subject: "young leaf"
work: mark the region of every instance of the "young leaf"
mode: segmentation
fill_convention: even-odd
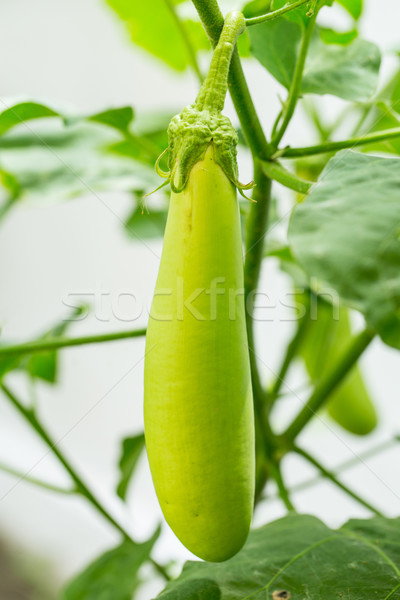
[[[338,1],[350,14],[354,19],[358,20],[361,16],[363,9],[363,0],[338,0]]]
[[[348,45],[334,44],[325,44],[317,28],[312,39],[305,67],[302,84],[302,93],[331,94],[347,100],[364,101],[371,97],[377,88],[381,58],[379,50],[374,44],[360,39],[356,39]],[[285,87],[289,88],[293,79],[302,29],[297,23],[281,19],[274,21],[266,22],[249,28],[250,41],[253,54],[267,70]]]
[[[349,31],[339,32],[329,28],[324,28],[320,27],[319,30],[321,37],[322,41],[326,44],[332,44],[347,45],[351,43],[355,39],[358,37],[358,32],[355,28]]]
[[[400,519],[377,518],[367,521],[351,521],[339,530],[332,530],[315,517],[304,515],[292,515],[269,524],[252,532],[243,550],[233,558],[223,563],[187,562],[179,577],[168,584],[158,597],[163,600],[242,600],[246,598],[257,600],[274,598],[273,593],[285,590],[292,599],[329,600],[342,598],[348,600],[363,600],[375,598],[396,600],[400,599],[400,571],[397,566],[400,556]]]
[[[121,132],[126,133],[129,129],[129,127],[135,115],[131,106],[121,107],[122,108],[111,109],[90,116],[87,118],[91,121],[106,125],[121,131]]]
[[[72,581],[67,585],[62,594],[62,600],[130,600],[138,584],[138,572],[141,566],[149,557],[154,544],[161,532],[157,530],[155,534],[146,542],[142,544],[137,544],[127,540],[120,545],[102,555],[90,565]]]
[[[370,326],[376,328],[386,343],[400,349],[400,204],[399,200],[400,178],[400,163],[398,159],[382,158],[344,150],[329,161],[318,182],[312,189],[306,200],[295,209],[289,229],[289,239],[295,255],[309,275],[318,278],[337,291],[343,303],[362,312]]]
[[[122,443],[122,450],[119,463],[120,475],[120,479],[117,488],[117,494],[121,499],[125,500],[130,481],[145,444],[144,434],[140,434],[135,436],[124,439]]]
[[[190,58],[182,33],[172,12],[183,0],[170,0],[166,2],[162,0],[153,0],[151,6],[151,18],[149,18],[149,5],[145,2],[132,2],[132,0],[107,0],[108,3],[126,24],[132,39],[135,43],[157,57],[175,69],[182,71],[190,64]],[[194,52],[202,48],[209,49],[209,43],[200,23],[184,19],[182,23],[193,47]]]
[[[0,113],[0,135],[2,135],[11,128],[26,121],[47,117],[61,116],[60,114],[52,109],[42,104],[31,102],[23,102],[21,103],[17,103]]]

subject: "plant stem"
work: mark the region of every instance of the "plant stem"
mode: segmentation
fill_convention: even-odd
[[[381,443],[363,453],[343,462],[334,468],[331,472],[337,478],[341,473],[354,467],[374,456],[399,444],[400,440],[400,436],[396,435],[391,439]],[[297,492],[303,491],[317,484],[323,479],[323,476],[320,472],[319,474],[295,485],[289,489],[289,493],[293,494]],[[269,496],[263,499],[266,500],[275,500],[280,496],[276,495],[277,496]]]
[[[235,48],[231,61],[229,79],[229,90],[237,113],[239,118],[242,130],[253,156],[264,160],[268,160],[272,150],[266,139],[252,100],[244,75],[237,49]],[[219,7],[217,0],[193,0],[193,3],[197,10],[203,24],[214,48],[217,44],[224,24],[224,19]]]
[[[307,194],[314,182],[305,181],[285,168],[283,165],[276,161],[266,161],[262,164],[265,174],[270,178],[275,180],[282,185],[301,194]]]
[[[369,510],[373,513],[378,516],[384,516],[380,511],[373,506],[344,484],[339,481],[336,477],[335,474],[328,470],[320,463],[314,457],[304,450],[294,445],[293,449],[296,453],[305,458],[311,464],[320,471],[323,476],[331,481],[338,487],[363,506]]]
[[[124,538],[129,540],[133,543],[135,543],[133,539],[103,506],[80,477],[59,448],[57,444],[39,421],[33,411],[25,407],[10,390],[10,389],[1,383],[0,387],[7,398],[37,433],[49,448],[63,466],[70,476],[76,487],[78,493],[85,497],[108,522],[123,535]],[[150,557],[150,561],[160,574],[167,580],[171,579],[164,568]]]
[[[72,338],[58,337],[32,341],[11,346],[0,347],[0,357],[30,354],[40,352],[44,352],[53,351],[62,348],[90,344],[94,344],[133,338],[146,335],[146,329],[137,330],[125,331],[91,336],[87,336]]]
[[[183,23],[178,14],[174,3],[170,0],[164,0],[166,5],[172,16],[180,33],[183,42],[186,47],[187,53],[189,59],[194,72],[199,80],[200,84],[203,82],[203,77],[198,64],[196,54],[187,30],[184,23]]]
[[[364,136],[351,138],[347,140],[332,142],[328,142],[318,145],[299,148],[284,148],[277,151],[274,157],[279,158],[277,157],[295,158],[327,153],[336,152],[343,149],[347,149],[369,144],[370,143],[383,141],[400,137],[400,128],[395,128],[370,134]]]
[[[316,9],[305,27],[301,44],[298,58],[291,86],[289,92],[288,98],[284,106],[282,124],[272,141],[272,146],[277,147],[282,139],[292,118],[301,92],[301,88],[305,63],[309,47],[317,18],[318,11]]]
[[[263,15],[258,16],[249,18],[246,19],[246,25],[249,26],[256,25],[268,21],[276,19],[293,10],[306,4],[310,2],[310,0],[297,0],[292,3],[288,3],[281,8]]]
[[[261,163],[257,162],[255,166],[254,179],[257,183],[253,195],[256,202],[252,204],[248,217],[247,225],[246,248],[244,271],[244,280],[247,329],[254,398],[256,410],[261,411],[266,399],[266,395],[262,384],[260,380],[255,347],[253,314],[254,298],[257,288],[264,251],[264,240],[267,227],[269,209],[271,194],[271,180],[264,174]]]
[[[283,480],[280,465],[279,463],[273,463],[270,467],[272,475],[274,478],[278,488],[279,496],[283,502],[285,506],[289,512],[297,512],[290,498],[289,492]]]
[[[299,323],[295,334],[288,346],[278,375],[270,393],[270,408],[273,405],[279,394],[287,373],[292,362],[297,353],[303,339],[307,331],[310,322],[311,308],[311,302],[309,301],[306,307],[306,311]]]
[[[29,483],[46,490],[66,495],[72,495],[77,493],[77,488],[73,487],[69,488],[64,488],[51,484],[30,476],[7,465],[3,463],[0,463],[0,470],[8,474],[12,475],[25,482]]]
[[[354,338],[338,362],[327,374],[316,387],[314,391],[305,405],[282,436],[283,441],[292,442],[318,411],[326,401],[330,395],[343,380],[375,337],[375,333],[367,328]]]

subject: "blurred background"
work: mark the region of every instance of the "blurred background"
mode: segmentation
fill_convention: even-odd
[[[158,240],[142,241],[127,234],[123,224],[134,205],[129,191],[91,191],[90,185],[78,199],[41,201],[40,194],[17,205],[2,223],[0,231],[0,322],[2,339],[16,342],[31,339],[67,316],[71,306],[90,303],[92,310],[84,318],[71,324],[67,334],[80,336],[145,326],[163,244]],[[0,96],[8,100],[32,98],[77,114],[95,113],[107,108],[132,105],[138,122],[154,109],[173,114],[192,101],[199,86],[192,72],[176,73],[131,43],[125,26],[103,0],[2,0],[0,14]],[[144,339],[65,349],[60,354],[58,386],[38,383],[35,390],[41,417],[75,467],[137,540],[147,539],[162,520],[145,456],[141,460],[125,507],[114,495],[121,438],[142,431],[143,371]],[[118,543],[119,535],[81,499],[50,493],[0,471],[0,600],[56,599],[62,584],[101,552]],[[363,372],[380,412],[380,426],[371,437],[362,440],[349,435],[323,416],[310,424],[301,442],[331,467],[400,432],[399,354],[375,340],[362,361]],[[259,308],[257,337],[261,371],[267,382],[276,371],[284,346],[294,326],[284,302],[290,285],[271,259],[262,272],[261,288],[268,296],[265,304]],[[0,461],[31,475],[63,486],[69,481],[48,451],[5,400],[0,397]],[[395,447],[348,470],[342,478],[391,517],[400,514],[400,481],[398,475],[400,448]],[[368,512],[325,482],[293,495],[298,511],[315,514],[335,528],[351,517],[367,517]],[[399,51],[400,4],[395,0],[367,0],[361,26],[363,37],[378,44],[386,52]],[[246,61],[244,67],[263,123],[269,132],[285,91],[256,63]],[[159,561],[177,560],[177,567],[190,556],[165,524],[154,555]],[[313,142],[305,116],[300,109],[284,141],[299,145]],[[313,475],[312,469],[297,457],[290,457],[284,464],[284,472],[292,485]],[[279,501],[262,502],[255,515],[255,525],[277,518],[285,512]],[[275,416],[277,427],[282,427],[291,412],[299,407],[299,399],[289,396]],[[33,393],[25,379],[15,372],[6,379],[24,400]],[[163,584],[155,576],[136,597],[146,600],[154,596]],[[321,14],[322,20],[345,27],[343,11],[334,9]],[[242,181],[251,180],[250,161],[244,153],[239,162]],[[327,112],[335,113],[341,101],[326,97],[321,100]],[[300,366],[294,369],[289,380],[294,389],[303,378]],[[392,54],[384,58],[382,77],[389,73],[395,64]],[[229,100],[225,112],[237,123]],[[224,8],[241,7],[234,1],[224,3]],[[205,52],[201,63],[205,69],[210,56]]]

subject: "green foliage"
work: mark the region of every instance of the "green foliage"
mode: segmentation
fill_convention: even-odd
[[[158,598],[165,600],[216,600],[271,599],[274,591],[287,590],[293,599],[328,600],[343,598],[347,600],[363,600],[375,598],[390,598],[394,600],[400,598],[400,571],[398,567],[400,556],[400,519],[376,518],[368,521],[356,520],[350,521],[339,530],[332,530],[314,517],[305,515],[293,515],[281,519],[251,532],[247,544],[239,554],[222,564],[187,562],[181,574],[175,581],[170,582]]]
[[[337,0],[350,14],[353,18],[357,20],[361,17],[363,9],[363,0]]]
[[[320,27],[319,30],[321,37],[322,41],[326,44],[332,44],[347,45],[351,43],[358,35],[358,30],[354,29],[344,32],[338,32],[332,29]]]
[[[185,70],[190,63],[190,58],[184,38],[174,13],[179,10],[178,4],[182,4],[185,0],[152,0],[151,13],[149,13],[149,5],[145,2],[133,2],[129,0],[106,0],[111,7],[126,24],[132,41],[173,68],[179,71]],[[182,19],[181,23],[195,52],[201,49],[209,49],[209,44],[201,24],[190,19]]]
[[[62,200],[110,190],[130,191],[142,194],[157,186],[157,177],[154,171],[154,162],[166,144],[166,125],[168,121],[166,116],[157,116],[153,123],[147,118],[147,125],[143,124],[137,134],[132,133],[131,128],[134,113],[131,107],[116,108],[85,116],[74,116],[62,114],[46,106],[31,102],[22,104],[14,104],[0,115],[0,130],[7,134],[0,137],[1,166],[0,181],[6,194],[0,209],[0,221],[17,202],[23,199],[41,200]],[[27,126],[25,121],[45,118],[47,123]]]
[[[321,36],[317,29],[312,39],[308,56],[306,62],[302,84],[302,94],[331,94],[347,100],[360,101],[368,100],[376,90],[381,60],[379,49],[372,43],[359,39],[355,39],[346,45],[336,43],[332,43],[332,34],[328,44],[324,43],[326,39],[326,32]],[[251,27],[249,31],[252,53],[269,72],[285,87],[289,88],[293,79],[302,32],[302,27],[297,23],[282,18],[275,21],[267,22]]]
[[[51,384],[57,383],[58,375],[58,351],[47,351],[41,353],[16,356],[6,356],[0,358],[0,379],[6,374],[12,370],[17,369],[28,374],[34,379],[41,379]],[[62,337],[67,331],[72,322],[85,312],[86,307],[82,306],[77,308],[67,317],[41,335],[38,339],[42,341],[51,339],[57,337]],[[2,345],[6,345],[3,341]]]
[[[119,461],[120,477],[116,490],[117,494],[121,499],[125,500],[127,495],[128,487],[137,464],[145,445],[144,433],[142,433],[131,437],[125,438],[122,442],[121,456]]]
[[[167,217],[167,210],[153,210],[148,211],[138,205],[128,217],[125,223],[125,229],[129,236],[135,237],[138,235],[143,239],[163,238]]]
[[[107,110],[88,117],[89,120],[109,126],[126,133],[129,131],[129,127],[134,117],[134,113],[132,107],[127,106],[120,108]]]
[[[383,340],[390,345],[400,348],[400,205],[399,200],[400,172],[398,159],[380,158],[343,150],[329,161],[319,180],[318,185],[314,186],[306,200],[295,209],[289,232],[292,249],[309,276],[316,277],[336,290],[344,303],[362,312],[370,325],[378,330]]]
[[[143,563],[149,559],[152,548],[161,531],[157,530],[153,536],[145,543],[139,544],[126,540],[120,545],[104,554],[92,563],[67,586],[62,594],[62,600],[131,600],[133,594],[139,583],[138,572]]]
[[[23,122],[48,117],[57,117],[61,115],[58,112],[42,104],[31,102],[25,102],[21,103],[17,103],[4,110],[0,115],[0,136],[10,129]]]

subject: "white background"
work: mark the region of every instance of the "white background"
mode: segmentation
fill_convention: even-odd
[[[132,205],[127,194],[88,195],[75,201],[43,205],[39,202],[21,205],[10,214],[0,229],[0,316],[3,338],[22,341],[34,336],[65,315],[64,303],[70,293],[103,295],[102,305],[97,304],[99,320],[93,316],[71,327],[71,334],[80,335],[125,329],[146,323],[146,310],[135,324],[128,320],[132,306],[124,293],[134,294],[144,307],[149,305],[158,267],[161,243],[150,243],[150,248],[125,236],[121,223]],[[132,45],[122,24],[101,0],[2,0],[0,24],[0,96],[5,97],[23,96],[44,100],[66,102],[83,113],[129,104],[140,114],[158,106],[176,111],[192,101],[198,87],[194,75],[169,72],[157,61]],[[138,541],[149,535],[161,518],[146,462],[142,461],[129,498],[129,506],[126,511],[111,493],[116,482],[120,438],[142,429],[143,363],[143,340],[63,350],[60,386],[54,388],[43,384],[38,388],[41,417],[77,469]],[[118,534],[82,500],[56,496],[0,473],[0,533],[17,544],[22,555],[34,553],[46,559],[50,575],[59,585],[99,553],[118,542]],[[375,341],[363,360],[364,373],[380,410],[381,424],[376,433],[366,440],[352,438],[322,417],[310,426],[300,441],[331,467],[400,431],[399,354]],[[5,400],[0,397],[0,460],[37,476],[62,484],[69,483],[55,461]],[[400,513],[399,449],[374,458],[345,473],[343,478],[392,517]],[[272,264],[263,271],[261,286],[278,308],[259,311],[258,350],[263,377],[268,380],[276,369],[292,323],[280,323],[279,303],[288,283]],[[297,510],[318,515],[334,527],[352,516],[368,516],[367,511],[326,483],[294,496]],[[397,0],[368,0],[362,24],[364,36],[389,50],[399,46],[400,7]],[[245,68],[263,123],[269,128],[278,105],[277,94],[283,92],[263,70],[253,63]],[[180,562],[190,556],[165,525],[156,553],[158,560],[177,558]],[[313,471],[299,459],[288,458],[283,467],[289,482],[301,481]],[[254,519],[257,525],[285,513],[279,501],[261,506]],[[306,121],[298,113],[294,130],[285,139],[301,145],[309,141]],[[301,401],[292,395],[275,418],[280,428]],[[28,392],[19,377],[12,375],[8,382],[25,398]],[[156,577],[140,597],[147,600],[160,588]],[[295,388],[303,373],[295,368],[290,386]],[[242,179],[250,175],[247,159],[240,164]],[[326,111],[337,106],[333,101],[324,99]],[[345,25],[338,10],[329,14]],[[235,119],[229,101],[226,112]],[[385,62],[385,72],[391,67],[390,59]]]

